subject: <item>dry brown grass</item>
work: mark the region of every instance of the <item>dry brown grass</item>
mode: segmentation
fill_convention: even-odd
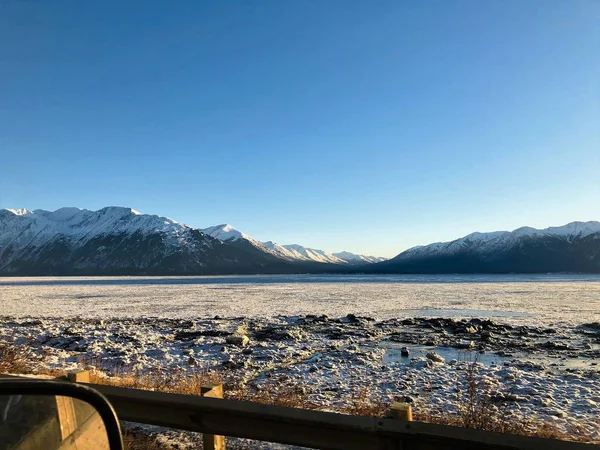
[[[123,433],[123,446],[124,450],[170,450],[173,448],[170,446],[166,446],[161,444],[152,436],[131,432],[126,429]]]
[[[337,408],[337,412],[350,415],[354,415],[370,417],[384,417],[390,406],[389,404],[377,398],[373,398],[372,394],[372,390],[365,387],[361,387],[353,390],[345,404]]]
[[[18,346],[9,342],[0,342],[0,373],[31,373],[31,352],[26,346]]]
[[[193,372],[166,372],[158,369],[133,372],[125,372],[110,376],[101,371],[95,369],[90,371],[90,383],[99,384],[130,388],[183,394],[190,395],[200,395],[202,386],[209,383],[221,383],[222,379],[221,375],[218,371],[200,370]]]
[[[224,386],[224,397],[228,399],[247,401],[264,404],[281,406],[304,409],[319,409],[319,405],[308,400],[307,390],[300,383],[294,382],[286,384],[281,384],[273,381],[267,383],[259,389],[245,385],[241,383],[233,383],[228,386]]]

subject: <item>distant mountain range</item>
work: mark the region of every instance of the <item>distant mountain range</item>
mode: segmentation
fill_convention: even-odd
[[[16,209],[0,209],[0,274],[13,275],[162,275],[278,273],[324,272],[359,262],[381,259],[344,252],[348,260],[317,250],[296,245],[284,246],[270,242],[263,244],[224,224],[202,230],[187,226],[165,217],[142,214],[130,208],[118,207],[107,207],[97,211],[74,208],[62,208],[55,211]]]
[[[551,273],[564,272],[587,273],[600,273],[600,222],[573,222],[564,226],[547,228],[541,230],[528,227],[523,227],[511,232],[503,231],[487,233],[473,233],[454,241],[437,243],[412,248],[387,261],[365,268],[365,272],[402,273]]]
[[[142,214],[130,208],[109,207],[96,211],[66,207],[55,211],[17,209],[0,209],[0,275],[174,275],[288,273],[510,273],[581,272],[600,273],[600,222],[575,222],[562,226],[540,230],[524,227],[511,232],[475,233],[453,241],[412,248],[389,260],[347,252],[329,253],[295,244],[283,245],[270,241],[260,242],[228,225],[219,225],[203,229],[192,228],[165,217]]]
[[[224,242],[232,242],[240,240],[244,240],[261,250],[272,254],[280,258],[291,261],[309,261],[323,263],[340,264],[344,265],[349,264],[362,264],[386,261],[386,258],[356,254],[346,251],[338,253],[328,253],[322,250],[309,248],[296,244],[283,245],[270,241],[260,242],[241,232],[226,223],[201,230],[205,233]]]

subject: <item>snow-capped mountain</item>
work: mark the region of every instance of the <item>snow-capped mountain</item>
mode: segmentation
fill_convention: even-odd
[[[353,253],[346,251],[337,253],[333,253],[334,256],[344,260],[351,264],[364,264],[382,262],[386,260],[386,258],[381,257],[362,255]]]
[[[201,231],[213,237],[222,241],[233,241],[241,239],[245,239],[251,241],[256,241],[247,235],[239,231],[228,224],[223,224],[201,229]]]
[[[573,222],[563,226],[540,229],[522,227],[511,232],[501,231],[486,233],[476,232],[450,242],[441,242],[409,249],[388,261],[375,265],[372,269],[387,272],[416,273],[496,273],[519,272],[531,273],[558,272],[600,272],[600,222]]]
[[[296,244],[280,245],[269,241],[262,244],[275,251],[281,256],[286,257],[290,254],[292,259],[301,260],[313,261],[325,263],[344,264],[348,262],[322,250],[309,248]]]
[[[80,274],[171,274],[288,272],[297,270],[281,259],[249,245],[228,243],[212,237],[198,230],[165,217],[143,214],[130,208],[108,207],[96,211],[74,208],[64,208],[54,211],[18,209],[0,209],[0,273],[29,275]]]
[[[245,240],[261,250],[268,252],[283,259],[294,261],[308,261],[333,264],[363,264],[384,261],[385,258],[366,256],[345,252],[335,254],[316,249],[305,247],[301,245],[295,244],[282,245],[271,241],[261,242],[236,229],[228,224],[223,224],[210,227],[202,230],[206,234],[226,242]]]
[[[18,209],[0,209],[0,275],[133,275],[273,273],[339,272],[406,273],[514,273],[575,272],[600,273],[600,222],[575,222],[559,227],[552,227],[541,230],[525,227],[509,232],[473,233],[457,240],[412,248],[387,261],[378,262],[379,258],[344,252],[333,254],[299,245],[282,245],[271,242],[260,242],[226,224],[201,230],[193,228],[166,217],[144,214],[130,208],[108,207],[97,211],[75,208],[62,208],[55,211]]]

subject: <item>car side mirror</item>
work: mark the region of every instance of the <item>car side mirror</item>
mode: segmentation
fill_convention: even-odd
[[[40,450],[44,449],[55,450],[123,450],[120,426],[113,408],[101,394],[86,386],[52,380],[0,379],[0,450]]]

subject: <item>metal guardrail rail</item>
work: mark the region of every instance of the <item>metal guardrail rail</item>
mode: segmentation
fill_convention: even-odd
[[[320,411],[306,410],[241,401],[134,389],[94,384],[87,384],[107,397],[115,409],[120,420],[192,431],[213,435],[220,435],[320,449],[337,450],[398,450],[460,450],[467,449],[502,450],[600,450],[600,445],[578,443],[524,436],[496,433],[450,426],[384,418],[360,417]]]
[[[449,426],[392,419],[362,417],[260,404],[250,402],[139,390],[99,385],[90,385],[107,397],[115,408],[120,419],[130,421],[213,434],[329,450],[377,449],[451,450],[466,449],[505,450],[562,450],[573,449],[600,450],[600,446],[523,436],[495,433]]]

